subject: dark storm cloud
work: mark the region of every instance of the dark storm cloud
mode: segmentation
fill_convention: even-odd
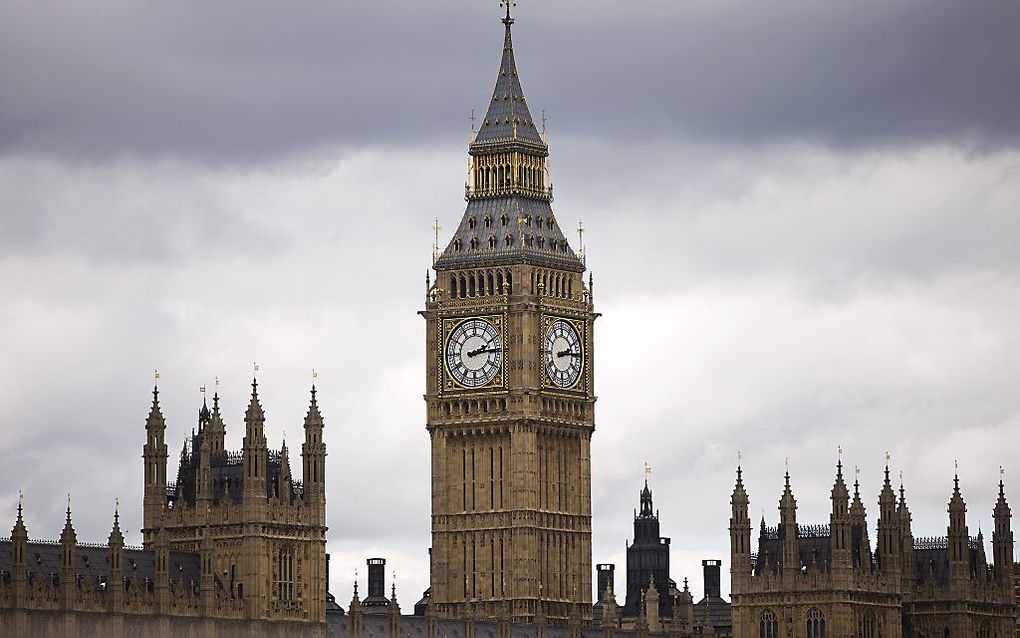
[[[0,149],[103,158],[122,153],[248,162],[327,147],[446,139],[472,106],[484,110],[498,58],[501,34],[497,2],[374,2],[50,3],[8,0],[0,26],[0,72],[5,90],[0,105]],[[816,3],[797,0],[751,3],[735,2],[521,3],[516,34],[520,67],[535,115],[546,107],[556,133],[609,138],[695,138],[732,143],[799,139],[842,147],[940,141],[1012,147],[1020,134],[1020,92],[1014,70],[1020,66],[1020,6],[1013,1]]]

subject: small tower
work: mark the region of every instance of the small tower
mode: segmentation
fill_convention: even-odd
[[[959,488],[959,478],[958,473],[954,475],[954,487],[948,508],[949,517],[948,536],[948,570],[950,582],[959,584],[969,579],[970,572],[969,549],[969,534],[966,522],[966,506]]]
[[[76,534],[71,521],[70,495],[68,498],[65,525],[60,537],[61,557],[60,588],[61,605],[65,610],[73,607],[76,589],[74,565],[76,554]]]
[[[196,511],[203,512],[208,512],[213,500],[212,457],[213,453],[210,438],[211,414],[204,399],[199,414],[199,432],[197,439],[198,471],[196,490]]]
[[[871,563],[871,552],[866,519],[866,510],[860,497],[859,480],[855,477],[853,500],[850,507],[851,537],[851,546],[852,564],[854,568],[870,569]]]
[[[849,508],[849,492],[844,479],[842,462],[840,458],[837,463],[837,471],[831,494],[832,511],[830,515],[830,546],[833,576],[840,582],[847,578],[852,566],[851,537],[851,522]]]
[[[635,617],[639,615],[643,606],[642,593],[652,578],[655,585],[659,607],[658,617],[672,617],[672,600],[668,593],[669,575],[669,538],[660,537],[660,525],[658,513],[653,507],[652,494],[646,479],[640,494],[640,510],[634,514],[634,541],[627,549],[627,592],[624,610],[625,617]]]
[[[257,380],[253,379],[251,396],[245,417],[246,429],[242,444],[243,464],[243,516],[249,522],[263,521],[267,518],[268,500],[267,484],[268,470],[268,449],[264,432],[265,416],[259,400]],[[265,539],[255,536],[248,536],[242,542],[242,551],[245,557],[242,563],[242,580],[247,619],[261,618],[266,614],[267,584],[260,567],[265,555],[264,547]]]
[[[117,612],[122,610],[124,592],[123,581],[124,576],[122,563],[124,544],[124,538],[119,523],[119,502],[115,507],[113,527],[108,538],[109,564],[109,572],[107,586],[108,611]]]
[[[800,565],[798,531],[796,516],[797,505],[791,489],[789,470],[784,475],[785,483],[784,491],[779,503],[780,521],[779,534],[782,545],[783,577],[789,581],[793,581],[800,572]]]
[[[900,518],[896,510],[896,498],[890,482],[890,473],[887,456],[887,462],[884,472],[884,483],[878,499],[879,511],[877,549],[877,555],[880,568],[890,584],[894,584],[898,588],[900,584],[900,547],[901,543],[900,532]]]
[[[268,448],[264,432],[265,416],[258,397],[258,391],[257,379],[253,379],[252,386],[252,393],[245,417],[246,432],[242,443],[244,472],[243,483],[245,507],[266,501],[267,492]]]
[[[992,543],[993,547],[993,556],[996,582],[1008,593],[1012,592],[1013,586],[1014,542],[1011,527],[1011,512],[1004,493],[1004,481],[1000,474],[998,498],[993,512],[994,526]]]
[[[644,598],[644,607],[643,614],[647,620],[649,631],[658,633],[661,629],[661,622],[659,608],[659,595],[653,574],[650,578]]]
[[[314,384],[311,389],[311,397],[304,423],[305,440],[302,446],[303,475],[303,499],[309,511],[313,523],[325,526],[325,469],[326,449],[323,439],[324,422],[317,403],[316,388]]]
[[[738,464],[736,475],[736,483],[731,498],[731,517],[729,526],[731,545],[731,588],[734,594],[738,595],[746,590],[750,580],[751,572],[751,522],[749,518],[749,499],[742,480],[742,467]]]
[[[165,440],[166,423],[160,408],[158,386],[154,385],[152,393],[153,397],[149,414],[146,420],[146,442],[143,447],[144,470],[143,522],[144,541],[147,547],[154,529],[157,528],[167,501],[167,466],[168,452]]]
[[[19,498],[16,522],[11,533],[11,555],[12,577],[14,597],[14,606],[18,607],[27,595],[27,564],[28,534],[23,518],[23,493],[19,492]]]
[[[905,497],[905,491],[901,472],[899,492],[899,500],[897,509],[900,527],[900,552],[902,564],[901,577],[901,592],[904,597],[912,598],[914,586],[915,574],[914,539],[912,532],[912,518]]]

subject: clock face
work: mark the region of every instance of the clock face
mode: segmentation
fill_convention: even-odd
[[[583,360],[583,356],[581,340],[575,327],[570,323],[564,320],[555,320],[549,327],[546,333],[544,347],[546,370],[549,378],[554,385],[561,388],[568,388],[574,386],[580,377]]]
[[[492,382],[501,369],[503,354],[503,350],[499,331],[492,323],[483,319],[467,319],[459,324],[449,336],[445,352],[446,366],[453,378],[461,385],[472,388],[486,385]]]

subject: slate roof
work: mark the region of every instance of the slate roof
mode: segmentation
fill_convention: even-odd
[[[694,627],[703,628],[710,625],[716,630],[730,630],[732,626],[731,604],[720,597],[707,597],[693,605]]]
[[[75,547],[75,573],[94,586],[107,581],[109,573],[109,548],[105,545],[79,544]],[[59,577],[61,570],[61,547],[59,543],[47,541],[29,541],[26,554],[27,570],[30,579]],[[155,552],[138,548],[124,548],[122,556],[123,573],[128,587],[144,588],[155,579]],[[198,554],[170,551],[170,577],[173,582],[198,583],[200,576],[200,560]],[[11,541],[3,539],[0,543],[0,570],[5,574],[11,573]]]
[[[489,142],[514,140],[532,143],[545,147],[545,142],[536,127],[525,98],[516,66],[512,42],[511,27],[515,20],[509,16],[502,21],[506,26],[506,30],[501,63],[491,101],[472,145],[481,145]]]
[[[475,199],[469,201],[459,226],[447,247],[434,266],[438,268],[454,268],[480,264],[493,265],[525,262],[542,264],[583,272],[584,264],[570,247],[555,219],[550,202],[516,195],[506,197]],[[490,239],[495,239],[494,246],[490,246]],[[522,246],[522,232],[525,240]]]

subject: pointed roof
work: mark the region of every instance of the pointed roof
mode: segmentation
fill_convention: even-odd
[[[123,547],[124,543],[124,538],[119,523],[119,502],[115,505],[114,522],[113,527],[109,536],[108,541],[109,545]]]
[[[222,418],[219,406],[219,400],[218,391],[215,391],[213,398],[213,405],[210,417],[209,418],[209,423],[211,428],[217,430],[224,430],[225,428]]]
[[[146,427],[157,426],[161,426],[165,423],[159,402],[159,393],[158,386],[154,385],[152,392],[153,397],[150,412],[147,417],[146,422]]]
[[[780,501],[780,510],[783,512],[792,512],[796,510],[796,501],[793,495],[790,480],[790,475],[788,471],[784,475],[785,482],[784,491]]]
[[[742,467],[738,464],[736,471],[736,483],[731,498],[731,505],[743,504],[744,505],[748,505],[748,498],[742,479]]]
[[[27,529],[24,523],[23,516],[23,492],[19,489],[19,497],[16,522],[12,530],[11,539],[17,541],[28,541],[28,536]]]
[[[211,418],[211,414],[209,409],[205,398],[203,396],[203,404],[199,411],[198,419],[199,427],[200,431],[204,429],[204,426],[210,422]]]
[[[949,504],[949,512],[966,512],[966,506],[960,490],[958,472],[954,474],[954,487]]]
[[[847,503],[849,499],[849,492],[843,476],[843,466],[840,458],[837,463],[837,471],[832,493],[832,499],[834,503]]]
[[[464,214],[448,245],[434,265],[437,269],[531,263],[580,272],[585,270],[584,263],[571,248],[554,216],[551,204],[551,190],[547,194],[527,193],[514,190],[507,193],[471,195]],[[483,155],[518,150],[542,157],[548,156],[548,147],[536,128],[525,99],[517,71],[512,44],[511,29],[514,19],[508,15],[503,21],[506,27],[502,60],[488,111],[469,149],[470,155]]]
[[[882,489],[880,493],[879,502],[880,503],[891,507],[895,505],[896,499],[890,479],[890,470],[887,462],[884,471],[884,480]]]
[[[508,7],[507,15],[502,21],[505,26],[505,35],[501,62],[489,107],[471,147],[492,143],[507,142],[522,142],[545,147],[545,142],[536,127],[526,101],[517,70],[512,41],[512,26],[516,20],[510,16]]]
[[[253,378],[252,387],[252,392],[249,404],[246,411],[245,421],[250,423],[255,422],[264,422],[265,418],[263,409],[260,403],[257,391],[257,379]]]
[[[309,405],[304,422],[304,426],[307,427],[315,425],[321,426],[323,424],[323,420],[317,404],[317,393],[316,386],[313,384],[311,388],[311,396]]]
[[[994,510],[994,516],[997,518],[1004,518],[1008,520],[1010,517],[1010,509],[1006,500],[1004,489],[1004,484],[1003,473],[1000,467],[1000,476],[998,496]],[[19,507],[19,520],[20,518],[20,505]]]
[[[65,525],[60,536],[60,542],[65,543],[74,544],[76,541],[76,534],[72,524],[71,518],[70,495],[68,493]]]

